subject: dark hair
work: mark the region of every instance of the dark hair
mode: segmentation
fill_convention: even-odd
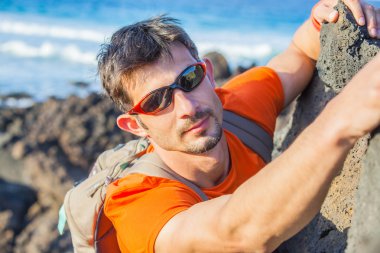
[[[172,56],[170,52],[170,45],[174,42],[180,42],[186,47],[195,59],[199,59],[197,48],[186,32],[180,27],[177,19],[171,18],[165,15],[163,15],[146,20],[121,28],[112,35],[110,42],[103,44],[97,57],[98,63],[98,70],[103,88],[104,88],[109,96],[122,111],[128,111],[132,106],[131,98],[128,93],[128,88],[133,88],[136,78],[133,74],[144,66],[154,62],[161,57]]]

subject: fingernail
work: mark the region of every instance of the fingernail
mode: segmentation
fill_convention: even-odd
[[[334,20],[338,12],[336,11],[334,11],[330,13],[329,16],[329,20],[332,21]]]
[[[358,24],[362,26],[363,25],[365,25],[365,18],[364,17],[360,17],[358,23]]]
[[[376,29],[374,28],[373,27],[370,31],[370,35],[373,37],[376,37],[377,33]]]

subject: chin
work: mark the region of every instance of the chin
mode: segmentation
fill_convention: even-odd
[[[220,134],[219,133],[216,137],[214,136],[200,137],[200,140],[196,141],[199,143],[194,143],[190,145],[188,145],[185,151],[186,153],[193,154],[203,154],[210,151],[216,147],[220,141],[222,135]]]

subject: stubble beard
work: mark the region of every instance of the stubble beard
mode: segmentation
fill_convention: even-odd
[[[154,138],[157,144],[162,148],[169,151],[178,151],[190,154],[201,154],[206,152],[214,148],[218,144],[221,139],[223,133],[221,124],[218,122],[217,118],[214,113],[210,108],[206,108],[201,111],[196,112],[194,116],[187,119],[186,122],[176,129],[176,138],[178,142],[176,144],[171,141],[174,138],[159,136],[159,135]],[[207,133],[208,129],[200,133],[199,133],[195,140],[190,143],[186,143],[185,138],[186,133],[192,125],[206,117],[208,117],[215,122],[214,124],[214,128],[212,133]],[[140,126],[152,134],[147,126],[143,123],[139,117],[137,117],[137,121],[139,122]]]
[[[218,144],[221,139],[222,135],[222,128],[215,115],[211,109],[208,108],[201,111],[196,112],[194,116],[188,119],[177,131],[179,138],[184,144],[184,148],[183,152],[190,154],[201,154],[206,152],[214,148]],[[208,129],[202,132],[198,135],[196,140],[190,143],[185,143],[184,136],[189,128],[189,127],[205,117],[211,118],[209,119],[214,121],[214,128],[212,133],[207,133]]]

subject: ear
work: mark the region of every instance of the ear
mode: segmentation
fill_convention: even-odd
[[[214,68],[212,63],[210,59],[206,58],[203,59],[206,64],[206,74],[211,83],[214,89],[216,87],[216,83],[214,77]]]
[[[117,117],[117,124],[119,128],[123,130],[131,133],[138,136],[142,137],[146,137],[149,135],[148,134],[144,128],[142,127],[134,116],[127,114],[123,114]]]

